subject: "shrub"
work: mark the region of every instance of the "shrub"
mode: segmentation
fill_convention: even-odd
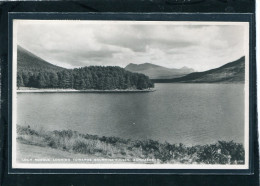
[[[73,132],[72,130],[68,130],[58,131],[56,130],[53,132],[55,136],[58,136],[62,138],[72,138],[73,135],[77,135],[77,132]]]
[[[230,155],[231,157],[231,163],[234,163],[235,161],[244,162],[244,148],[242,144],[239,144],[232,141],[228,142],[224,141],[218,141],[218,145],[220,150],[222,151],[220,152],[226,155]]]
[[[91,149],[88,144],[81,141],[76,141],[73,146],[73,151],[79,153],[88,154],[86,153],[91,153]]]
[[[38,137],[39,133],[34,130],[31,129],[29,125],[27,126],[29,127],[24,127],[17,125],[17,134],[24,135],[37,135]]]
[[[203,162],[207,164],[229,164],[230,162],[230,155],[228,154],[224,154],[222,153],[220,148],[219,148],[218,144],[213,144],[215,145],[207,145],[203,146],[201,150],[198,154],[198,162]]]
[[[181,143],[179,144],[161,143],[155,140],[137,140],[123,139],[116,137],[100,137],[96,135],[83,134],[70,130],[55,131],[51,132],[41,131],[40,132],[27,127],[17,126],[17,139],[22,143],[40,146],[46,146],[57,149],[61,149],[67,151],[85,154],[93,154],[97,156],[107,156],[116,158],[128,155],[128,156],[140,158],[152,158],[159,159],[161,163],[177,162],[182,163],[195,163],[218,164],[244,164],[244,158],[245,154],[243,145],[232,141],[218,141],[217,143],[209,145],[200,145],[189,147],[187,147]]]
[[[155,158],[160,160],[162,163],[166,163],[166,162],[171,160],[173,157],[169,150],[165,149],[167,148],[162,147],[160,150],[161,151],[156,151],[154,155]]]

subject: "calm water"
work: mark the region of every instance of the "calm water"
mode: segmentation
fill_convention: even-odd
[[[57,130],[69,129],[81,132],[81,133],[96,134],[102,136],[115,136],[134,139],[147,139],[147,138],[174,143],[183,143],[187,145],[213,143],[219,140],[232,140],[242,143],[244,139],[244,92],[244,85],[240,84],[155,84],[157,91],[149,93],[24,93],[18,94],[18,125],[29,125],[33,128],[48,130],[59,129]]]

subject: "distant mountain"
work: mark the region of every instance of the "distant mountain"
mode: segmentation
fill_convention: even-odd
[[[162,83],[180,82],[189,83],[216,83],[221,82],[226,83],[230,82],[234,83],[238,82],[239,83],[243,83],[245,78],[245,57],[241,57],[241,58],[235,61],[226,64],[218,68],[202,72],[195,72],[179,78],[170,79],[166,79],[162,80],[162,79],[153,80],[153,82]]]
[[[170,79],[183,76],[188,74],[192,72],[194,72],[194,70],[190,68],[184,67],[180,69],[168,68],[157,65],[156,65],[149,63],[137,64],[129,63],[125,68],[125,70],[127,70],[131,72],[135,72],[144,74],[148,76],[149,76],[150,79]]]
[[[45,70],[49,70],[58,71],[66,69],[52,64],[44,60],[32,53],[18,45],[17,48],[17,55],[18,71],[23,70],[40,71]]]

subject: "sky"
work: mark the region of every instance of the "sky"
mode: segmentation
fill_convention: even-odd
[[[17,31],[17,44],[45,60],[53,64],[67,68],[74,68],[95,65],[124,67],[130,63],[140,64],[145,63],[151,63],[169,68],[181,68],[185,66],[193,69],[196,71],[203,71],[221,66],[237,59],[247,54],[245,36],[247,32],[247,27],[238,23],[234,24],[222,24],[202,23],[193,24],[186,22],[162,22],[118,21],[67,21],[63,20],[59,21],[34,20],[28,21],[16,21]]]

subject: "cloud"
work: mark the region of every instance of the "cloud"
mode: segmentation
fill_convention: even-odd
[[[113,26],[113,28],[108,27],[97,32],[96,37],[97,41],[106,44],[126,48],[135,52],[147,52],[147,46],[164,49],[181,47],[182,48],[187,47],[193,44],[193,42],[186,40],[182,40],[178,38],[173,35],[173,28],[168,28],[165,26],[145,25],[126,25],[124,29],[120,28],[121,24],[120,26]]]
[[[245,31],[244,26],[238,25],[201,25],[177,25],[170,22],[162,24],[152,24],[145,22],[115,22],[93,21],[36,21],[23,21],[18,24],[17,40],[20,45],[44,59],[57,65],[70,68],[83,66],[96,65],[105,65],[125,67],[129,63],[141,63],[148,62],[171,68],[179,68],[186,66],[193,68],[198,71],[206,70],[220,66],[226,63],[239,58],[245,54],[244,44],[244,35]]]

